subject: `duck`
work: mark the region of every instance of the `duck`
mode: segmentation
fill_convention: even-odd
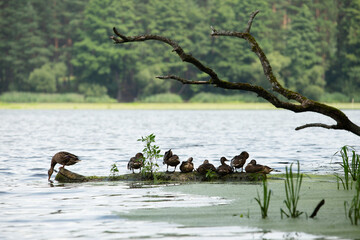
[[[171,149],[166,152],[165,153],[163,159],[163,164],[166,164],[167,166],[167,171],[165,172],[168,172],[168,169],[169,165],[173,167],[175,167],[173,172],[175,172],[177,166],[180,162],[179,158],[178,156],[173,154],[171,150]]]
[[[192,163],[193,159],[191,156],[187,161],[183,161],[181,165],[180,164],[180,168],[181,172],[185,173],[192,172],[194,169],[194,164]]]
[[[199,172],[201,174],[206,174],[208,170],[214,171],[215,173],[216,169],[215,166],[213,164],[209,163],[209,161],[208,160],[204,160],[203,164],[202,164],[197,168],[197,172]]]
[[[221,164],[216,170],[216,172],[220,175],[225,175],[233,172],[233,171],[232,167],[226,164],[225,161],[230,161],[225,158],[226,157],[221,157],[220,161],[221,163]]]
[[[140,172],[142,167],[143,167],[143,158],[144,160],[143,154],[139,152],[140,153],[137,153],[134,157],[130,158],[130,159],[127,166],[128,170],[132,170],[133,174],[134,173],[134,169],[139,169],[140,171],[138,172]]]
[[[259,173],[268,174],[272,171],[274,170],[274,169],[264,165],[257,164],[256,160],[254,159],[252,160],[251,160],[249,164],[245,167],[245,171],[248,173]]]
[[[48,181],[51,182],[50,178],[54,170],[55,165],[58,164],[62,165],[59,169],[63,168],[66,166],[74,165],[75,164],[81,161],[77,156],[71,153],[63,151],[56,153],[52,158],[51,162],[51,166],[49,170],[48,171]]]
[[[243,172],[243,167],[245,163],[249,156],[249,154],[245,151],[244,151],[239,154],[241,155],[237,155],[233,157],[231,161],[231,165],[230,166],[236,170],[236,173],[238,168],[241,168],[241,172]]]

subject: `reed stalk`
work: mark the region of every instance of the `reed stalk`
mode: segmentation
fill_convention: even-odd
[[[340,151],[336,153],[335,154],[335,155],[339,153],[340,152],[341,157],[343,162],[339,164],[342,168],[344,173],[342,177],[338,175],[336,175],[339,190],[340,182],[343,187],[346,190],[352,189],[354,182],[355,184],[360,177],[360,157],[352,147],[347,146],[343,146]],[[350,150],[352,152],[349,154]],[[351,155],[351,161],[350,159],[349,161],[350,157]]]
[[[350,220],[352,225],[358,225],[358,224],[360,220],[360,180],[358,180],[357,183],[356,188],[356,192],[350,204],[346,201],[344,202],[345,214]],[[347,209],[347,206],[349,206],[349,209]]]
[[[261,214],[263,219],[267,217],[268,210],[271,196],[272,192],[270,189],[268,191],[268,186],[267,182],[265,178],[263,178],[263,198],[261,202],[261,198],[259,192],[257,192],[257,199],[255,196],[255,199],[259,205],[261,210]]]
[[[287,216],[287,217],[296,218],[300,216],[303,212],[300,212],[297,208],[298,203],[300,196],[300,191],[302,183],[303,175],[304,174],[300,174],[300,166],[299,161],[297,162],[298,166],[297,174],[294,175],[292,169],[293,163],[291,164],[289,169],[288,169],[287,165],[285,169],[286,171],[285,188],[286,198],[284,202],[288,211],[289,212],[285,212],[282,208],[280,210],[281,214],[281,218],[283,218],[283,214]]]

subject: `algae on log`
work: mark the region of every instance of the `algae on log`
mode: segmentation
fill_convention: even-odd
[[[157,174],[157,180],[163,182],[163,181],[170,182],[191,182],[214,181],[226,181],[230,182],[251,181],[259,181],[263,179],[266,175],[254,173],[244,173],[246,172],[238,173],[240,172],[230,174],[223,176],[216,174],[210,179],[207,179],[206,176],[194,171],[194,172],[187,173],[175,172],[176,173],[168,172],[161,172]],[[135,173],[127,174],[116,176],[85,176],[75,173],[61,167],[60,170],[54,179],[60,182],[66,183],[73,182],[78,182],[101,181],[145,181],[152,180],[152,178],[144,176],[139,173]]]

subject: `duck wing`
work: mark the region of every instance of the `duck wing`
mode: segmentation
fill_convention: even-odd
[[[56,154],[55,154],[53,158],[54,158],[56,162],[62,165],[72,165],[80,161],[81,161],[77,156],[71,153],[67,152],[60,152]]]
[[[167,163],[167,164],[171,166],[177,166],[180,162],[179,157],[176,155],[171,156],[168,160]]]

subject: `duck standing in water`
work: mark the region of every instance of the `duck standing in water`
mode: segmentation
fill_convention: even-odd
[[[220,162],[221,160],[221,164],[216,170],[216,172],[220,175],[225,175],[233,172],[233,171],[232,167],[226,164],[225,161],[229,161],[224,157],[221,157]]]
[[[252,159],[249,164],[245,167],[245,171],[248,173],[259,173],[268,174],[272,171],[275,170],[267,166],[261,165],[256,163],[256,160]]]
[[[130,159],[127,166],[128,170],[132,170],[133,174],[134,173],[134,169],[140,169],[140,172],[143,166],[143,162],[144,158],[142,152],[141,154],[140,152],[136,154],[135,157],[130,158]]]
[[[208,170],[214,171],[215,173],[216,169],[215,166],[213,164],[209,163],[209,161],[208,160],[204,160],[203,164],[202,164],[197,168],[197,172],[199,172],[201,174],[206,174]]]
[[[169,165],[173,167],[175,167],[173,172],[175,172],[177,166],[180,162],[179,157],[177,155],[173,155],[172,150],[171,152],[171,148],[169,151],[165,152],[163,159],[163,164],[166,164],[167,166],[167,171],[168,173],[168,169]]]
[[[52,158],[51,162],[51,166],[49,170],[48,171],[48,181],[50,181],[50,178],[54,170],[55,165],[57,164],[64,165],[59,168],[59,169],[68,166],[76,164],[76,163],[81,161],[77,156],[68,152],[63,151],[56,153]]]
[[[238,168],[241,168],[242,169],[241,172],[243,172],[243,168],[244,165],[249,156],[249,155],[246,151],[242,151],[244,152],[241,152],[241,154],[234,157],[233,158],[231,161],[231,167],[234,168],[235,168],[236,172]]]
[[[181,165],[180,164],[180,168],[181,172],[185,173],[192,172],[194,170],[194,166],[192,162],[193,160],[193,159],[191,156],[187,161],[183,161]]]

